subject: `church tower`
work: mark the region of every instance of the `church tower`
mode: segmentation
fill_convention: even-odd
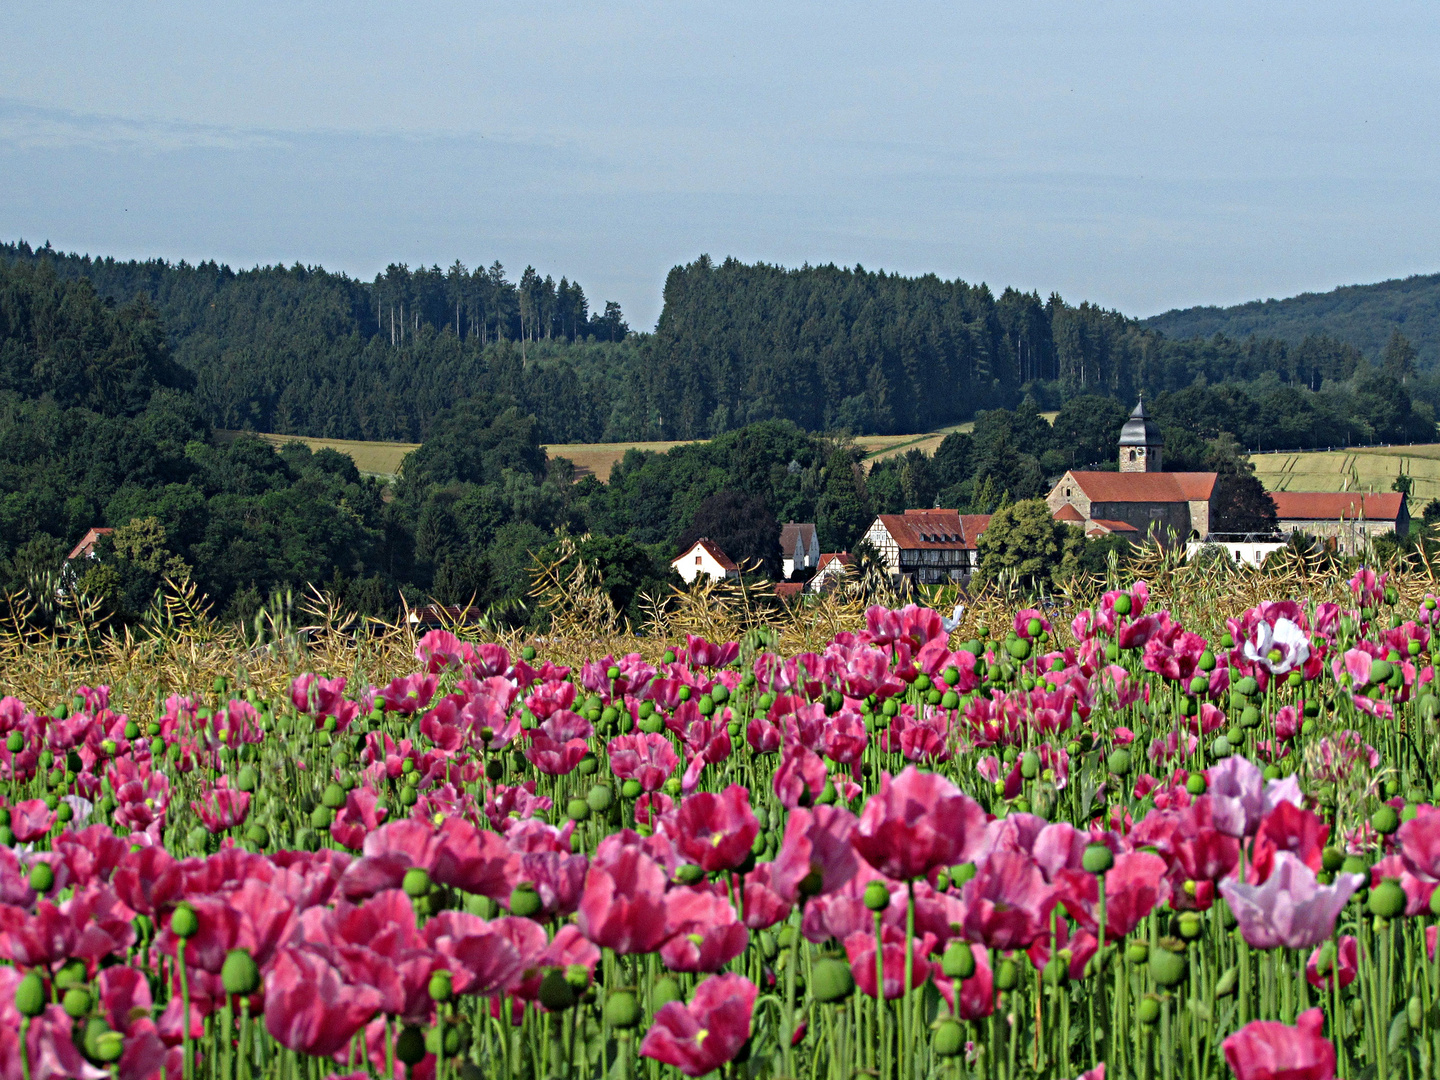
[[[1119,469],[1121,473],[1138,472],[1163,472],[1163,439],[1159,428],[1145,413],[1142,399],[1137,405],[1122,429],[1119,441],[1120,456]]]

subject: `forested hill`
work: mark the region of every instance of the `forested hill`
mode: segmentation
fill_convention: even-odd
[[[1199,306],[1172,310],[1145,320],[1143,324],[1172,338],[1208,338],[1217,333],[1236,339],[1257,335],[1297,343],[1309,335],[1326,334],[1356,347],[1368,356],[1378,356],[1397,327],[1415,347],[1421,368],[1433,368],[1440,359],[1440,274],[1414,276],[1372,284],[1345,286],[1323,293],[1305,293],[1287,299],[1256,301],[1230,307]]]
[[[1137,394],[1157,395],[1201,384],[1302,395],[1278,410],[1285,423],[1312,412],[1306,393],[1340,393],[1369,359],[1402,382],[1412,375],[1413,353],[1403,340],[1365,351],[1334,336],[1202,336],[1183,339],[1096,305],[929,276],[909,277],[831,265],[793,269],[703,257],[669,272],[661,317],[653,334],[631,333],[615,303],[596,314],[579,284],[526,270],[515,284],[497,263],[488,269],[391,266],[369,284],[318,268],[274,266],[238,272],[218,263],[119,262],[15,244],[0,245],[0,268],[25,264],[62,282],[87,281],[102,300],[123,305],[142,295],[163,320],[171,357],[193,378],[194,400],[213,427],[337,438],[422,442],[443,410],[472,397],[512,401],[545,443],[705,439],[761,421],[785,419],[812,433],[842,429],[858,434],[923,432],[967,420],[986,409],[1015,407],[1025,400],[1051,410],[1081,395],[1100,394],[1131,405]],[[1409,395],[1437,403],[1440,379],[1411,379]]]

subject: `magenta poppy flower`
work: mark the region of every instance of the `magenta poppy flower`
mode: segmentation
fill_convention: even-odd
[[[243,823],[248,815],[251,799],[250,793],[231,789],[228,785],[228,778],[222,776],[200,799],[191,802],[191,807],[209,832],[214,833],[226,831]]]
[[[541,731],[536,730],[523,754],[540,772],[553,776],[568,775],[589,751],[589,745],[582,739],[573,739],[560,743],[550,738]]]
[[[843,942],[857,987],[865,994],[875,998],[877,985],[876,939],[873,930],[851,933]],[[884,980],[883,991],[885,999],[893,1000],[903,996],[907,938],[902,930],[887,925],[882,928],[882,957]],[[931,965],[927,957],[934,949],[936,940],[933,934],[927,933],[921,937],[908,940],[912,954],[912,987],[921,987],[931,974]]]
[[[940,992],[951,1008],[956,1017],[962,1020],[977,1020],[990,1016],[994,1010],[995,996],[993,985],[993,974],[989,961],[989,952],[981,945],[969,944],[975,963],[975,972],[970,978],[960,981],[946,978],[938,968],[932,967],[931,976]]]
[[[1004,950],[1028,948],[1046,929],[1047,917],[1057,898],[1055,890],[1046,883],[1038,866],[1030,856],[1020,852],[996,851],[980,865],[974,878],[965,884],[962,894],[964,909],[963,933],[971,941],[983,942],[990,947]]]
[[[1119,855],[1105,875],[1106,907],[1106,938],[1112,941],[1121,940],[1136,929],[1142,919],[1168,898],[1170,890],[1165,860],[1149,852],[1132,852]],[[1078,869],[1066,869],[1057,874],[1056,883],[1060,900],[1080,925],[1098,934],[1098,884],[1096,876]]]
[[[19,802],[12,807],[10,824],[16,843],[30,843],[45,837],[53,827],[57,819],[56,813],[48,808],[42,799],[32,799]]]
[[[1287,850],[1275,853],[1273,870],[1265,882],[1259,886],[1228,879],[1220,883],[1219,890],[1238,920],[1242,935],[1252,947],[1266,949],[1282,947],[1300,949],[1313,947],[1333,935],[1336,918],[1352,894],[1366,882],[1363,875],[1341,873],[1331,886],[1319,886],[1313,871],[1299,858]]]
[[[765,717],[755,717],[750,720],[746,727],[746,740],[757,754],[772,753],[780,748],[782,741],[782,734],[780,728]]]
[[[771,866],[769,886],[779,896],[792,905],[804,895],[825,895],[843,887],[857,873],[858,863],[851,839],[858,822],[855,816],[842,808],[819,804],[812,809],[795,809],[790,811],[780,850]]]
[[[688,1005],[673,1001],[659,1010],[640,1047],[641,1055],[674,1066],[687,1076],[700,1077],[731,1062],[749,1037],[751,1016],[759,989],[747,979],[734,973],[709,978],[699,985]]]
[[[1401,854],[1406,864],[1415,872],[1440,881],[1440,810],[1427,804],[1418,807],[1416,816],[1402,824],[1395,836],[1401,848]]]
[[[1336,1067],[1336,1057],[1333,1043],[1323,1035],[1323,1011],[1317,1007],[1300,1015],[1294,1027],[1271,1021],[1254,1021],[1223,1041],[1222,1048],[1226,1060],[1237,1080],[1334,1080]]]
[[[462,660],[461,643],[454,633],[444,630],[436,629],[428,632],[421,638],[415,650],[415,658],[426,667],[427,674],[435,674],[449,667],[459,666]]]
[[[436,676],[416,673],[409,676],[394,679],[380,694],[380,698],[386,710],[408,716],[427,707],[434,695],[437,684]]]
[[[709,872],[738,868],[749,857],[751,847],[759,831],[759,825],[750,807],[748,790],[740,784],[732,784],[719,794],[706,792],[690,795],[681,801],[672,829],[666,829],[683,858]]]
[[[707,889],[682,888],[671,891],[666,898],[666,928],[669,938],[660,948],[661,959],[669,970],[685,972],[715,972],[743,953],[748,943],[748,930],[738,920],[733,907],[723,896]]]
[[[610,948],[620,954],[655,952],[666,938],[666,875],[659,865],[637,846],[617,844],[608,851],[602,846],[586,875],[585,884],[577,912],[577,926],[586,937],[597,945]]]
[[[265,1022],[267,1031],[282,1046],[313,1056],[328,1056],[344,1048],[380,1008],[383,996],[373,987],[349,984],[334,966],[314,953],[292,948],[279,954],[265,984]]]
[[[457,994],[490,995],[510,992],[520,984],[529,969],[537,963],[547,945],[545,932],[535,920],[508,916],[488,921],[464,912],[444,911],[428,920],[424,929],[425,941],[441,956],[441,965],[452,973],[452,987]]]
[[[361,850],[366,836],[384,823],[389,811],[378,804],[378,795],[372,787],[365,786],[353,789],[347,793],[345,806],[337,812],[330,829],[331,838],[345,847],[356,851]]]
[[[727,666],[737,658],[739,653],[739,644],[735,642],[715,644],[697,636],[686,634],[686,657],[691,667],[719,668]]]
[[[1350,985],[1358,975],[1358,944],[1355,936],[1343,935],[1341,939],[1325,975],[1320,975],[1318,963],[1324,946],[1317,946],[1308,959],[1306,966],[1306,979],[1312,985],[1332,990],[1337,977],[1342,988]]]
[[[1329,828],[1316,815],[1289,802],[1282,802],[1260,822],[1252,849],[1249,880],[1258,883],[1266,880],[1273,868],[1275,855],[1280,851],[1290,851],[1314,872],[1322,870],[1322,854],[1329,836]]]
[[[823,793],[827,772],[823,759],[813,751],[801,745],[793,745],[782,751],[781,762],[774,775],[773,788],[779,802],[789,810],[807,804],[811,804]]]
[[[859,854],[881,873],[901,881],[925,876],[933,869],[967,861],[984,836],[985,814],[979,805],[939,774],[923,773],[911,765],[895,778],[882,772],[880,791],[867,801],[851,840]]]
[[[680,762],[668,739],[657,733],[636,733],[616,737],[610,740],[607,749],[612,773],[620,780],[635,779],[644,791],[658,791]]]

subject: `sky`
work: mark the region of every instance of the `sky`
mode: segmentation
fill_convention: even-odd
[[[370,279],[387,265],[504,264],[514,280],[526,266],[581,282],[594,308],[617,299],[636,329],[654,327],[667,271],[702,254],[791,265],[833,263],[1053,292],[1143,316],[1195,304],[1226,304],[1440,270],[1440,5],[1413,3],[1054,2],[625,4],[371,3],[92,4],[12,2],[0,27],[0,238],[123,258],[217,259],[238,267],[298,261]]]

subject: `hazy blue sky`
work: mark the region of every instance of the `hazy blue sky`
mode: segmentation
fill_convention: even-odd
[[[1440,269],[1440,63],[1440,10],[1434,3],[934,3],[658,3],[646,5],[290,3],[271,4],[8,4],[0,37],[0,237],[120,256],[319,263],[369,279],[388,263],[501,262],[580,279],[593,303],[619,299],[636,327],[653,326],[667,270],[702,253],[787,264],[835,262],[1059,292],[1142,315],[1196,303],[1226,303]]]

